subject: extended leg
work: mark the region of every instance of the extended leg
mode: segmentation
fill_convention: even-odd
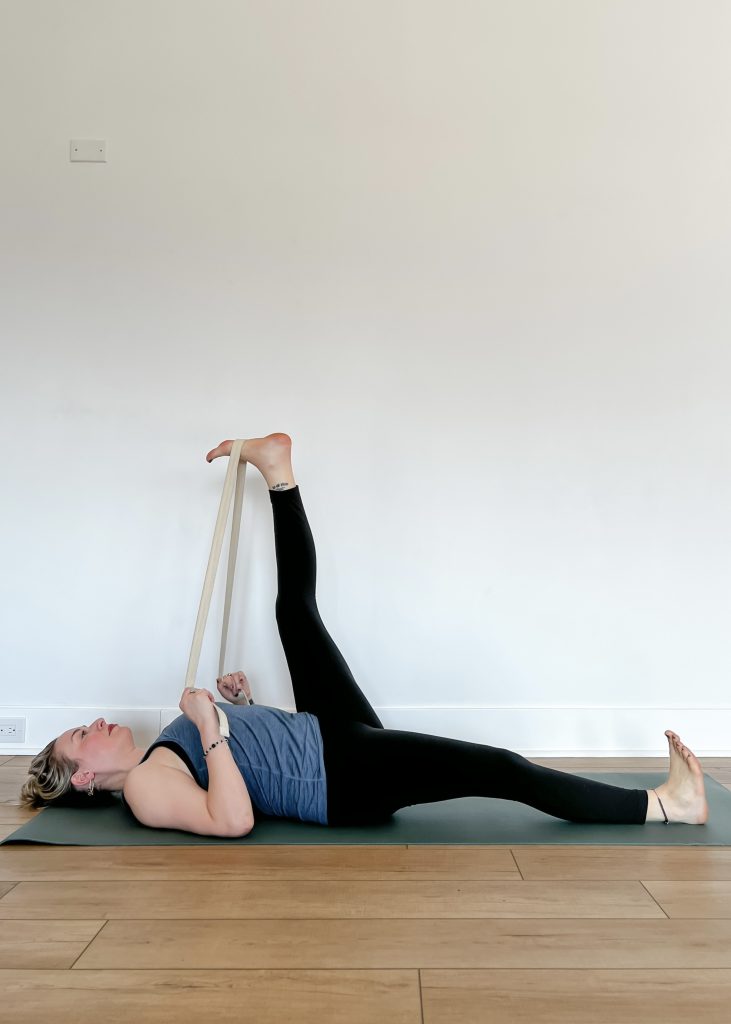
[[[494,797],[522,802],[553,816],[571,821],[616,824],[642,824],[648,821],[665,821],[658,799],[659,795],[670,822],[703,825],[709,817],[701,763],[673,731],[667,731],[670,759],[668,780],[653,790],[625,788],[536,765],[514,751],[426,734],[387,729],[375,730],[358,723],[334,724],[321,721],[328,792],[328,821],[331,825],[383,819],[402,807],[468,796]]]
[[[524,803],[555,817],[577,822],[643,824],[647,818],[648,796],[647,790],[622,788],[536,765],[514,752],[507,749],[414,732],[387,729],[375,730],[357,723],[347,724],[321,722],[328,791],[328,824],[350,824],[383,819],[403,807],[469,796],[495,797]]]

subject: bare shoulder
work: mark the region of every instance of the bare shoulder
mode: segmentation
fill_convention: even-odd
[[[152,814],[156,805],[168,799],[171,794],[200,793],[205,797],[205,792],[190,775],[160,761],[152,761],[148,760],[129,771],[123,789],[124,798],[136,815],[138,809]]]
[[[167,828],[192,832],[196,834],[232,837],[232,833],[222,829],[211,816],[208,808],[206,791],[187,773],[161,763],[147,761],[137,766],[128,773],[123,790],[124,796],[135,818],[143,824],[156,828]]]

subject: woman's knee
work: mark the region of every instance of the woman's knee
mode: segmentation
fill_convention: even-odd
[[[507,748],[493,748],[494,753],[498,760],[501,766],[514,772],[519,771],[524,771],[532,767],[532,763],[526,758],[514,751]]]

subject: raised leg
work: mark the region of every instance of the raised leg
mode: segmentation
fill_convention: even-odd
[[[242,450],[242,458],[256,466],[262,473],[268,485],[273,514],[278,586],[276,615],[280,636],[290,672],[297,710],[309,712],[323,718],[340,721],[352,720],[382,729],[382,723],[358,686],[347,664],[322,622],[316,602],[316,555],[314,541],[291,465],[291,437],[278,432],[263,438],[247,440]],[[208,454],[208,461],[230,452],[231,442],[226,441]]]
[[[381,729],[382,723],[358,686],[345,660],[322,622],[316,602],[316,557],[313,539],[298,487],[281,492],[269,491],[273,512],[278,581],[276,616],[280,635],[291,676],[297,709],[311,712],[319,717],[342,721],[352,720]]]

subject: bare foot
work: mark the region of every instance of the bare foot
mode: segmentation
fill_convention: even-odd
[[[240,461],[248,462],[257,467],[265,478],[271,490],[289,489],[295,485],[291,463],[291,452],[292,440],[290,436],[284,433],[273,433],[264,437],[245,440],[241,453]],[[225,440],[207,454],[206,459],[210,464],[217,457],[230,456],[233,440]]]
[[[289,457],[292,441],[290,436],[284,433],[273,433],[264,437],[246,440],[243,445],[240,461],[247,461],[260,468],[259,463],[263,461],[267,462],[278,461],[282,455]],[[206,461],[210,463],[213,459],[224,456],[230,456],[233,440],[224,440],[206,455]]]
[[[708,818],[708,805],[706,800],[704,779],[701,765],[696,756],[681,741],[677,734],[669,730],[665,734],[669,740],[670,766],[668,781],[656,788],[670,822],[681,822],[693,824],[704,824]]]

